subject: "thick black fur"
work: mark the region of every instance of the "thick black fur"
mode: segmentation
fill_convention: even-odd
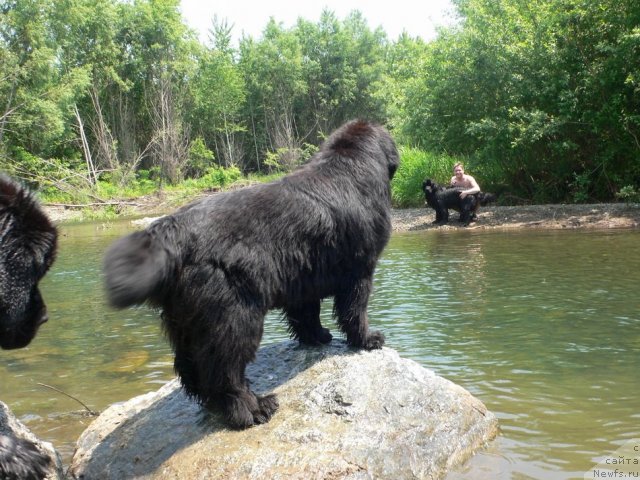
[[[292,336],[304,344],[314,345],[330,343],[332,336],[321,324],[319,316],[321,299],[334,296],[334,315],[349,344],[357,348],[378,349],[384,344],[384,335],[368,328],[367,307],[377,260],[390,236],[390,182],[400,161],[396,147],[385,128],[362,121],[351,121],[335,131],[306,165],[275,182],[216,195],[189,205],[155,222],[145,230],[119,239],[105,255],[106,288],[110,304],[120,308],[145,302],[162,307],[163,324],[175,352],[175,368],[186,391],[206,406],[221,405],[232,427],[241,428],[267,422],[279,406],[274,395],[256,396],[249,388],[245,375],[246,364],[254,360],[262,335],[264,315],[271,309],[282,309]]]
[[[471,221],[475,219],[479,206],[485,206],[490,202],[495,201],[495,194],[481,192],[467,196],[463,199],[460,198],[460,192],[466,189],[459,187],[450,187],[446,188],[439,185],[430,179],[425,179],[422,186],[427,205],[436,210],[436,220],[432,223],[439,224],[446,224],[449,220],[449,208],[459,212],[460,216],[459,220],[463,225],[468,226]]]
[[[46,308],[38,287],[39,282],[54,261],[57,242],[57,231],[31,195],[22,187],[8,178],[0,175],[0,347],[7,349],[21,348],[29,344],[34,337],[40,325],[48,320]]]
[[[21,348],[29,344],[36,334],[40,325],[48,320],[46,308],[38,287],[39,282],[54,261],[57,242],[57,231],[28,191],[7,177],[0,174],[0,347],[7,349]],[[11,434],[0,434],[0,479],[39,479],[45,477],[50,463],[49,457],[40,452],[34,444],[28,440],[17,438]]]
[[[0,479],[5,480],[39,480],[45,478],[49,470],[50,464],[50,458],[39,451],[34,443],[28,440],[7,435],[0,435]]]

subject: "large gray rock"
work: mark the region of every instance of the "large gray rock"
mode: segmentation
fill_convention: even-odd
[[[62,479],[63,475],[61,458],[51,443],[42,441],[35,436],[28,428],[17,419],[5,403],[0,401],[0,435],[5,435],[11,438],[17,438],[27,440],[33,443],[40,452],[49,458],[49,471],[46,477],[47,480]]]
[[[335,340],[329,347],[310,348],[287,342],[262,348],[247,372],[255,392],[276,391],[281,407],[268,424],[241,431],[228,430],[219,415],[209,413],[187,398],[174,379],[159,390],[110,407],[80,436],[71,467],[72,475],[82,479],[119,479],[130,478],[175,479],[378,479],[441,478],[451,466],[462,462],[497,433],[497,419],[482,403],[462,388],[388,349],[368,352],[351,350],[343,343]]]

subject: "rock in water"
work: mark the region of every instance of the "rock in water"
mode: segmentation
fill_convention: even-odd
[[[134,478],[163,479],[187,478],[192,479],[360,479],[371,478],[410,479],[443,478],[449,468],[465,461],[473,452],[495,436],[498,430],[496,417],[477,399],[464,389],[409,360],[401,358],[393,349],[366,351],[353,350],[335,339],[329,347],[302,347],[293,341],[260,348],[256,361],[246,370],[254,391],[261,393],[278,393],[280,408],[269,423],[241,431],[228,430],[220,416],[210,413],[186,397],[177,380],[173,380],[159,390],[110,407],[80,436],[70,471],[78,479],[111,479]]]

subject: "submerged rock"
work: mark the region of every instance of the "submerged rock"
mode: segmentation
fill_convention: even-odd
[[[13,448],[15,444],[13,439],[19,439],[26,440],[33,443],[38,451],[49,458],[49,468],[46,476],[46,480],[62,479],[63,475],[61,458],[51,443],[42,441],[35,436],[30,430],[15,417],[7,405],[0,401],[0,436],[6,436],[0,440],[0,448]],[[4,480],[3,472],[0,470],[0,477]],[[14,461],[15,457],[10,460]],[[4,453],[8,453],[5,449]]]
[[[253,390],[259,393],[276,392],[281,406],[269,423],[241,431],[228,430],[221,415],[209,413],[187,397],[174,379],[159,390],[110,407],[80,436],[70,471],[78,479],[120,479],[125,478],[254,479],[370,479],[428,479],[442,478],[450,467],[462,462],[497,433],[497,420],[478,399],[462,388],[409,360],[401,358],[394,350],[387,348],[370,352],[353,350],[335,339],[329,347],[301,347],[292,341],[260,348],[256,361],[246,370]]]

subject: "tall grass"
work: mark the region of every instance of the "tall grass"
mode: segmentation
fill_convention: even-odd
[[[436,154],[411,147],[400,147],[400,165],[391,184],[393,206],[401,208],[417,207],[424,205],[424,195],[422,191],[422,183],[425,178],[430,178],[440,183],[447,184],[452,176],[452,166],[461,159],[443,154]]]

